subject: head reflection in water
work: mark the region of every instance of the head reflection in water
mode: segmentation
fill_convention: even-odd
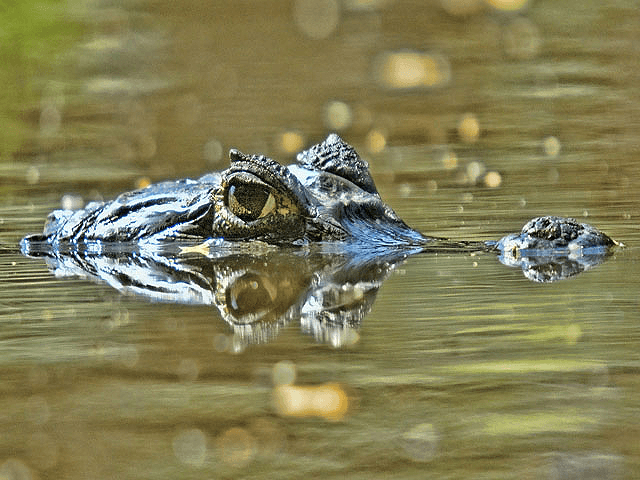
[[[319,251],[294,252],[275,249],[257,254],[242,252],[231,246],[224,253],[219,248],[212,256],[194,252],[162,255],[157,253],[151,258],[135,255],[126,256],[107,253],[45,257],[50,269],[58,276],[82,276],[106,283],[124,293],[145,297],[154,301],[211,305],[216,307],[220,315],[232,329],[239,344],[236,349],[248,344],[268,342],[276,336],[280,328],[292,322],[300,322],[303,331],[314,336],[318,341],[338,347],[356,342],[358,338],[357,329],[372,306],[379,287],[403,256],[374,257],[360,263],[346,255]]]

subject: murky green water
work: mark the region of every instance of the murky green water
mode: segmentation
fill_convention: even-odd
[[[489,5],[509,2],[302,1],[206,5],[201,2],[70,2],[43,10],[5,12],[0,53],[5,57],[2,91],[19,93],[2,97],[3,141],[0,180],[0,478],[490,478],[636,478],[640,471],[640,332],[638,258],[640,71],[639,10],[627,2],[535,2],[516,12],[501,12]],[[289,162],[296,150],[318,141],[335,129],[369,161],[381,195],[411,226],[430,234],[468,240],[497,239],[540,213],[572,216],[588,221],[627,245],[603,264],[572,279],[550,284],[535,284],[491,255],[417,255],[398,265],[380,287],[368,315],[336,346],[331,336],[320,341],[294,315],[267,344],[243,344],[214,306],[155,303],[82,278],[55,278],[42,261],[21,257],[16,246],[23,235],[41,230],[46,214],[60,205],[110,197],[150,180],[191,176],[226,166],[225,151],[232,146]],[[270,276],[280,279],[292,263]],[[466,4],[471,13],[454,14]]]

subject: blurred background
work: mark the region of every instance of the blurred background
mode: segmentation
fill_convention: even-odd
[[[225,167],[230,146],[249,153],[264,153],[288,164],[299,150],[322,140],[328,132],[337,131],[369,161],[378,182],[392,181],[394,188],[384,194],[417,199],[422,211],[435,200],[432,211],[445,214],[443,219],[419,217],[416,227],[430,233],[449,235],[457,230],[473,211],[461,212],[460,201],[433,195],[440,187],[460,186],[463,204],[489,197],[491,201],[479,206],[485,228],[473,234],[495,235],[487,225],[498,218],[497,234],[512,230],[534,212],[581,216],[599,206],[622,202],[623,215],[630,215],[631,182],[639,176],[637,162],[629,161],[638,147],[638,57],[637,8],[625,2],[575,3],[473,0],[418,2],[395,0],[355,0],[202,2],[70,1],[26,1],[3,7],[0,52],[2,59],[0,107],[3,123],[0,146],[0,163],[16,192],[4,191],[6,201],[21,203],[24,188],[46,185],[51,200],[64,195],[71,206],[158,179],[194,176]],[[503,210],[524,209],[510,224]],[[404,216],[413,210],[402,202],[395,205]],[[549,190],[561,197],[546,208]]]
[[[640,468],[640,407],[637,222],[640,199],[640,10],[636,2],[567,0],[241,0],[230,2],[139,0],[24,0],[0,4],[0,245],[1,249],[0,338],[0,477],[10,479],[53,478],[299,478],[311,475],[318,478],[636,478]],[[409,260],[382,288],[375,307],[348,349],[319,345],[291,326],[272,344],[232,352],[232,338],[212,309],[142,303],[83,280],[55,280],[42,262],[24,259],[16,251],[21,236],[40,230],[48,212],[58,207],[75,208],[161,179],[191,177],[227,167],[229,147],[290,163],[298,151],[324,139],[329,132],[337,132],[368,161],[383,198],[412,226],[428,234],[471,240],[497,239],[541,213],[573,216],[594,224],[629,247],[600,267],[572,281],[538,286],[489,257],[425,256]],[[288,410],[287,400],[317,396],[336,404],[330,409]]]
[[[624,161],[637,148],[638,70],[637,7],[626,2],[575,3],[475,0],[416,2],[396,0],[326,0],[210,2],[111,2],[71,1],[30,1],[3,7],[1,97],[0,108],[4,119],[0,154],[5,165],[15,160],[29,166],[27,184],[51,179],[46,170],[59,162],[68,166],[67,175],[79,176],[89,162],[118,169],[101,175],[107,189],[111,178],[133,169],[151,177],[187,176],[226,166],[228,147],[264,153],[286,162],[300,149],[323,139],[330,130],[338,132],[372,162],[374,169],[407,184],[428,177],[432,189],[446,182],[500,186],[503,175],[526,175],[530,182],[553,183],[563,188],[588,179],[624,188],[638,170]]]

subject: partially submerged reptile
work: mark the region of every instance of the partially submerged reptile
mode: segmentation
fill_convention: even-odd
[[[262,155],[246,155],[236,150],[230,150],[231,167],[219,173],[210,173],[196,180],[184,180],[164,182],[121,195],[109,202],[93,202],[79,210],[56,210],[50,214],[42,234],[26,236],[21,243],[23,254],[34,255],[78,251],[101,252],[104,248],[164,244],[168,242],[208,241],[211,249],[221,245],[260,241],[264,244],[299,246],[312,244],[337,245],[353,251],[404,249],[411,253],[425,250],[496,251],[503,263],[522,266],[539,263],[536,259],[567,257],[581,265],[581,259],[603,258],[616,242],[592,226],[568,218],[545,216],[530,220],[520,233],[508,235],[495,242],[452,241],[424,235],[406,225],[378,194],[366,162],[336,134],[330,134],[325,141],[298,154],[296,164],[284,166]]]
[[[317,340],[339,346],[353,341],[353,333],[372,306],[379,288],[392,270],[410,254],[422,252],[495,252],[502,263],[520,267],[529,279],[543,283],[571,277],[602,262],[616,242],[595,228],[568,218],[545,216],[529,221],[520,233],[508,235],[496,242],[456,241],[426,236],[407,226],[379,196],[366,164],[353,149],[333,133],[322,143],[298,154],[296,164],[285,167],[263,156],[247,155],[231,150],[231,166],[222,172],[208,174],[197,180],[169,181],[121,195],[111,202],[94,202],[79,210],[56,210],[50,214],[42,234],[26,236],[20,244],[24,255],[43,257],[55,276],[78,276],[106,283],[121,292],[163,302],[213,305],[233,331],[237,349],[249,343],[263,343],[275,337],[282,326],[298,320],[303,331],[314,336]]]

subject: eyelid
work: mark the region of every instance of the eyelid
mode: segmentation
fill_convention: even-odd
[[[267,189],[271,190],[272,188],[269,184],[264,182],[264,181],[254,174],[242,171],[243,172],[236,172],[230,176],[226,180],[226,190],[235,185],[253,185],[261,187]]]

